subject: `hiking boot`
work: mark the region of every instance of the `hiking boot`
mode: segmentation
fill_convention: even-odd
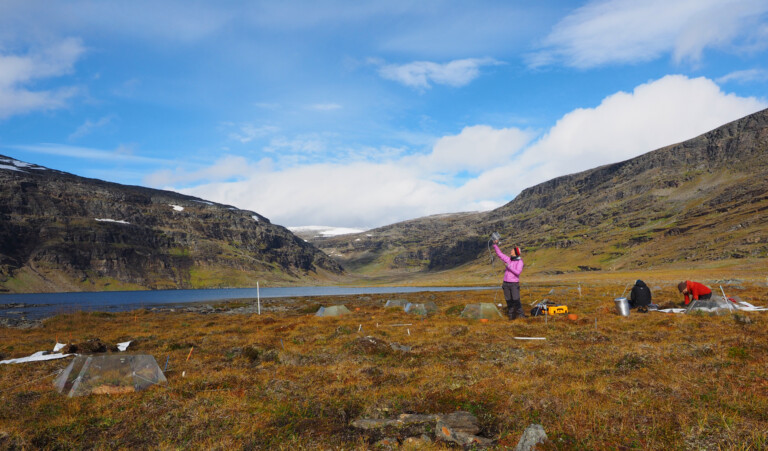
[[[508,308],[507,315],[509,320],[513,320],[517,318],[517,312],[515,308]]]
[[[519,318],[527,318],[527,316],[525,314],[523,309],[521,308],[517,308],[516,311],[516,317]]]

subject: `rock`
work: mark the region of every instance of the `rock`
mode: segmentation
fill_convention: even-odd
[[[390,437],[386,437],[374,443],[373,448],[381,450],[393,450],[398,448],[398,441],[394,438]]]
[[[452,430],[469,434],[474,435],[480,432],[481,429],[477,417],[466,411],[458,411],[449,414],[443,415],[437,424],[441,424],[441,423],[451,428]]]
[[[542,444],[548,440],[547,435],[542,425],[536,424],[530,424],[523,433],[514,451],[529,451],[535,449],[536,445]]]
[[[396,419],[360,419],[354,420],[351,424],[352,427],[362,430],[374,440],[379,440],[385,437],[398,437],[403,438],[433,433],[435,429],[435,425],[438,418],[436,415],[402,414]]]
[[[397,344],[399,343],[390,343],[390,346],[393,350],[403,352],[410,352],[412,348],[411,346]]]
[[[357,419],[352,422],[351,426],[361,431],[378,443],[389,438],[395,438],[403,440],[403,444],[417,441],[431,443],[430,435],[440,440],[456,443],[464,447],[473,447],[479,449],[490,447],[494,444],[494,440],[474,435],[481,431],[477,418],[469,412],[460,411],[448,414],[401,414],[395,419]]]
[[[477,449],[487,448],[493,445],[493,440],[475,435],[480,432],[480,428],[477,418],[468,412],[461,411],[441,416],[436,425],[436,437],[441,440],[452,442],[456,443],[464,447],[471,447]]]
[[[457,432],[444,425],[441,425],[436,433],[436,437],[441,440],[455,443],[465,448],[480,449],[488,448],[494,445],[494,440],[461,432]]]
[[[427,434],[423,434],[419,437],[409,437],[402,441],[402,445],[408,447],[420,449],[425,447],[433,443],[433,441]]]

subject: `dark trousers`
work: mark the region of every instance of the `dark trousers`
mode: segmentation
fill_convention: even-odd
[[[507,305],[507,309],[522,309],[519,282],[508,282],[504,281],[502,285],[502,288]]]

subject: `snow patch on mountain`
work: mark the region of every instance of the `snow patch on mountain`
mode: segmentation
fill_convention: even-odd
[[[298,226],[296,227],[288,227],[289,230],[295,234],[300,235],[312,235],[315,237],[329,237],[349,234],[360,233],[364,231],[363,229],[325,226]]]
[[[123,224],[130,225],[130,223],[126,221],[120,220],[109,219],[103,218],[96,218],[94,219],[98,222],[107,222]]]

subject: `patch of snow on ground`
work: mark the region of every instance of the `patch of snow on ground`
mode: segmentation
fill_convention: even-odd
[[[177,205],[169,204],[171,205],[168,205],[172,207],[174,211],[183,211],[184,209],[184,207]]]
[[[25,172],[14,166],[4,165],[5,164],[0,164],[0,169],[4,169],[9,170],[20,172]]]
[[[328,237],[350,234],[359,233],[363,232],[365,230],[359,229],[338,227],[322,226],[300,226],[298,227],[287,227],[294,233],[302,233],[311,232],[315,234],[315,236]]]
[[[252,217],[255,221],[259,222],[259,220],[258,216],[254,215]]]
[[[96,221],[101,222],[109,222],[123,224],[130,225],[130,223],[122,220],[118,220],[99,218],[95,218]]]
[[[47,169],[36,165],[8,158],[0,158],[0,169],[12,170],[27,173],[20,169],[29,169],[43,170]]]
[[[194,202],[202,203],[208,205],[215,205],[211,202],[199,200],[194,200]]]
[[[24,168],[30,168],[35,165],[28,163],[16,160],[9,161],[17,167]]]

